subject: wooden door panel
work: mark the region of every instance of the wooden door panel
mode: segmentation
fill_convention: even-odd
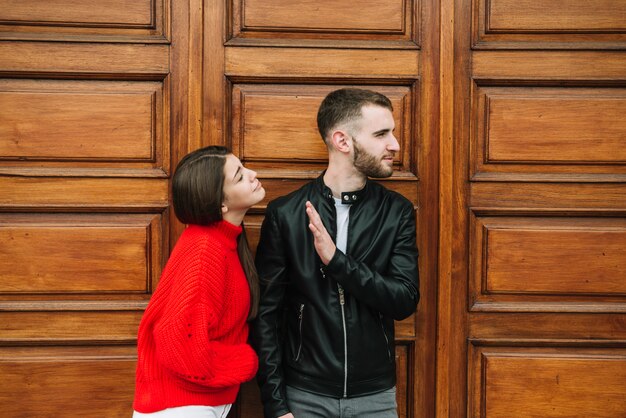
[[[529,0],[525,1],[505,0],[473,0],[474,10],[474,46],[480,48],[533,48],[538,49],[559,48],[565,45],[569,48],[619,48],[626,39],[626,32],[623,23],[626,18],[626,6],[622,0],[606,0],[599,3],[590,3],[583,0],[549,1]]]
[[[0,15],[0,39],[58,39],[83,41],[87,39],[94,41],[107,41],[136,42],[137,38],[141,38],[145,41],[158,42],[166,41],[168,26],[168,16],[169,0],[144,0],[129,2],[122,0],[83,1],[79,0],[52,0],[48,1],[34,0],[3,0]]]
[[[559,346],[567,345],[574,346],[586,344],[590,346],[599,345],[619,346],[621,341],[626,340],[626,321],[623,316],[626,311],[623,306],[606,302],[595,310],[589,309],[585,312],[584,305],[575,303],[567,304],[545,304],[539,312],[519,310],[519,304],[516,312],[507,311],[507,306],[493,306],[493,312],[476,312],[470,316],[468,327],[468,337],[471,342],[495,344],[500,341],[507,341],[511,344],[523,345],[525,342],[535,344],[541,343],[547,346]],[[604,313],[600,307],[615,309],[613,313]],[[570,315],[571,311],[578,315]],[[506,315],[501,314],[506,311]]]
[[[94,178],[80,178],[79,175],[87,176],[86,170],[75,170],[71,178],[59,176],[61,168],[57,166],[54,170],[29,170],[35,175],[47,175],[51,177],[0,177],[0,188],[4,191],[0,196],[0,203],[10,207],[15,210],[21,208],[29,208],[42,211],[46,210],[59,211],[70,209],[81,211],[97,210],[104,208],[115,212],[121,208],[134,212],[145,210],[164,210],[168,203],[168,184],[166,179],[134,178],[114,178],[110,179]],[[0,172],[12,174],[17,170],[12,167],[8,169],[0,167]],[[93,176],[100,173],[92,169],[89,173]],[[119,175],[125,171],[121,170],[112,175]]]
[[[525,312],[533,303],[538,311],[544,303],[549,303],[553,306],[559,303],[598,304],[604,301],[623,304],[626,300],[626,287],[623,278],[626,273],[626,244],[624,230],[626,223],[624,218],[527,217],[499,217],[479,216],[470,218],[471,226],[470,241],[471,253],[470,276],[470,310],[489,310],[489,304],[507,302],[511,310],[516,303]]]
[[[269,44],[279,44],[285,40],[290,40],[297,45],[335,41],[344,42],[351,41],[353,45],[364,45],[375,43],[381,45],[402,42],[406,45],[415,44],[419,26],[419,0],[406,1],[394,0],[377,1],[371,0],[361,1],[356,9],[352,3],[341,1],[324,0],[316,2],[301,0],[287,2],[279,0],[246,0],[244,1],[232,1],[232,37],[228,40],[228,44],[248,44],[252,41],[258,42],[262,39]],[[355,41],[368,41],[360,44]]]
[[[289,28],[317,31],[333,29],[339,31],[392,31],[400,32],[403,28],[404,6],[402,1],[396,0],[379,1],[371,0],[362,1],[357,10],[351,4],[329,0],[314,3],[304,0],[298,0],[287,3],[276,1],[248,0],[242,2],[242,13],[244,28],[274,28],[282,30]]]
[[[626,174],[626,149],[623,145],[626,134],[626,128],[622,116],[622,109],[625,105],[624,89],[605,88],[564,87],[560,88],[515,86],[511,87],[499,87],[482,84],[474,85],[471,142],[473,176],[480,176],[489,173],[529,173]]]
[[[413,346],[411,342],[406,343],[400,343],[396,345],[396,351],[395,355],[397,375],[396,394],[396,400],[398,407],[398,417],[408,417],[413,409],[413,402],[410,392],[412,385],[412,381],[416,378],[410,367],[409,362],[414,356],[412,349]]]
[[[541,93],[535,93],[530,97],[508,97],[488,96],[489,112],[489,135],[487,139],[489,160],[496,162],[555,162],[614,163],[626,161],[622,139],[626,134],[626,124],[619,116],[626,103],[625,92],[621,91],[618,97],[612,96],[611,91],[595,91],[604,97],[582,97],[578,94],[569,95],[565,92],[557,97],[542,97]]]
[[[0,296],[17,298],[22,294],[34,294],[47,295],[54,299],[59,294],[79,294],[124,293],[128,294],[149,292],[157,283],[161,269],[160,263],[153,263],[152,256],[158,258],[162,253],[166,235],[163,230],[163,221],[160,215],[129,214],[125,215],[102,214],[98,215],[56,214],[52,215],[32,214],[0,214],[0,241],[8,244],[0,248],[0,269],[3,273],[3,279],[0,283]]]
[[[511,183],[499,182],[473,182],[470,186],[471,192],[470,205],[473,211],[484,213],[499,211],[505,213],[515,211],[533,215],[537,213],[565,213],[576,216],[576,212],[583,214],[591,214],[595,213],[620,215],[624,213],[623,204],[626,199],[626,189],[616,181],[603,183],[595,181],[595,178],[572,174],[560,177],[544,175],[540,177],[523,173],[515,177],[519,180],[527,176],[528,182],[521,182],[511,188]],[[539,178],[556,180],[563,179],[564,183],[557,184],[552,181],[543,183],[531,181]],[[612,176],[606,180],[615,178],[621,181],[621,177]],[[588,182],[575,183],[579,178]]]
[[[169,252],[169,194],[170,158],[187,145],[186,139],[172,147],[170,116],[179,114],[180,99],[169,99],[180,83],[170,61],[170,2],[166,0],[84,2],[71,0],[35,1],[4,1],[0,13],[0,196],[0,380],[0,406],[7,417],[118,417],[131,415],[134,386],[137,329],[142,315]]]
[[[442,96],[443,117],[456,123],[445,126],[443,138],[453,137],[455,141],[445,152],[441,175],[443,191],[450,190],[447,204],[439,208],[445,219],[445,206],[455,208],[440,236],[444,245],[441,270],[439,324],[440,334],[439,415],[448,417],[619,416],[626,414],[624,351],[626,332],[626,281],[624,229],[626,217],[626,182],[623,152],[622,94],[626,75],[623,25],[617,23],[624,11],[622,2],[608,1],[584,13],[589,4],[575,0],[563,2],[459,0],[445,2],[443,10],[453,6],[455,27],[444,35],[444,77],[455,77],[455,86],[440,86],[453,96]],[[445,40],[454,40],[454,48],[445,48]]]
[[[136,348],[132,345],[127,346],[109,347],[86,346],[82,347],[34,347],[30,348],[14,347],[3,347],[0,351],[0,373],[3,383],[0,389],[0,402],[3,407],[3,415],[14,418],[43,417],[67,417],[71,416],[92,417],[128,417],[132,408],[134,385],[120,384],[120,382],[133,382],[135,372]]]
[[[338,81],[342,80],[361,79],[409,80],[414,81],[419,76],[419,58],[413,50],[366,50],[356,49],[336,50],[330,49],[298,48],[234,47],[225,49],[225,71],[227,76],[234,80],[246,77],[258,80],[258,77],[270,79],[277,78],[290,79],[294,80],[312,78]]]
[[[84,301],[64,304],[58,303],[51,307],[40,299],[29,303],[2,303],[3,310],[0,315],[3,324],[0,328],[0,342],[16,344],[44,343],[48,344],[81,343],[90,342],[95,343],[102,342],[106,344],[121,342],[129,343],[135,340],[142,313],[134,306],[129,304],[125,307],[119,304],[111,304],[112,311],[101,305],[89,304]],[[124,382],[127,385],[133,385],[134,380]],[[100,309],[94,311],[94,306]]]
[[[95,2],[88,2],[72,0],[51,0],[43,2],[39,0],[28,0],[24,1],[14,0],[5,0],[3,4],[2,21],[19,22],[36,22],[41,25],[50,24],[66,24],[103,25],[116,23],[120,25],[149,25],[151,21],[151,11],[154,1],[149,0],[135,1],[130,5],[121,0],[107,0]]]
[[[0,119],[0,135],[5,139],[0,148],[3,158],[29,160],[74,160],[79,161],[92,160],[115,161],[126,160],[147,162],[155,158],[154,150],[163,148],[163,83],[143,82],[98,82],[15,80],[0,80],[0,105],[4,109]],[[159,156],[159,162],[163,165],[163,157]]]
[[[604,1],[601,5],[588,3],[583,0],[551,1],[531,1],[519,2],[512,0],[492,0],[488,3],[487,12],[489,26],[487,30],[495,32],[532,32],[543,31],[560,32],[605,31],[609,32],[620,31],[623,27],[623,22],[626,17],[626,5],[618,0]]]
[[[49,159],[99,159],[122,158],[145,160],[150,157],[151,133],[151,98],[149,94],[143,96],[126,94],[108,95],[104,94],[74,95],[70,93],[58,94],[41,92],[34,93],[23,93],[3,92],[0,98],[0,104],[4,109],[1,134],[12,142],[5,142],[0,150],[6,158]],[[80,136],[82,127],[99,136],[90,138],[83,142]],[[7,132],[9,127],[17,127],[18,132]],[[99,112],[98,119],[91,118]],[[131,139],[130,143],[124,143],[125,139]],[[121,129],[118,136],[113,133]]]
[[[624,231],[602,230],[579,230],[585,227],[576,225],[573,229],[567,230],[554,229],[550,230],[501,229],[494,227],[486,229],[488,244],[485,266],[487,273],[485,291],[491,294],[589,295],[593,294],[622,295],[626,294],[626,284],[621,280],[626,272],[624,266],[626,243]]]
[[[469,415],[473,417],[510,417],[512,413],[517,417],[533,417],[540,416],[561,417],[584,416],[603,417],[607,418],[621,416],[626,413],[626,402],[621,389],[626,383],[626,351],[611,349],[589,349],[567,348],[557,349],[498,347],[479,347],[472,347],[470,363],[471,372],[470,389],[471,398]]]
[[[472,62],[468,65],[471,70],[471,80],[482,82],[496,81],[501,85],[505,83],[514,85],[518,83],[553,86],[568,84],[577,84],[583,86],[590,84],[600,87],[618,84],[624,77],[626,58],[623,53],[616,51],[572,51],[566,50],[552,51],[548,50],[538,51],[515,51],[511,50],[503,51],[478,50],[472,52]],[[583,83],[590,80],[594,83]],[[593,65],[600,62],[602,65]]]
[[[62,74],[69,77],[81,75],[86,78],[107,75],[112,78],[123,79],[143,78],[164,80],[169,71],[169,61],[168,57],[169,49],[167,45],[150,45],[111,43],[98,44],[12,41],[10,42],[0,42],[0,55],[3,59],[0,63],[0,72],[6,74],[17,74],[23,77],[28,75],[37,74],[58,77]]]
[[[270,167],[275,170],[293,170],[301,163],[309,169],[313,167],[320,171],[325,168],[328,151],[318,131],[316,121],[317,110],[324,97],[331,91],[342,86],[306,85],[233,84],[233,101],[231,112],[233,116],[232,137],[232,147],[235,152],[257,168]],[[395,163],[400,175],[416,175],[411,170],[412,141],[420,127],[411,124],[413,105],[416,100],[416,86],[384,86],[358,85],[353,87],[376,89],[389,97],[394,108],[393,114],[396,126],[394,133],[400,144],[401,152],[396,156]]]

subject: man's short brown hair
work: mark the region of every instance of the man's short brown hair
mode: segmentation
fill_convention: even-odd
[[[343,123],[352,121],[362,116],[362,107],[368,105],[373,105],[382,107],[394,111],[391,102],[385,95],[371,90],[351,88],[342,88],[329,93],[322,102],[319,108],[317,116],[317,121],[318,129],[323,140],[326,142],[326,138],[334,128]]]

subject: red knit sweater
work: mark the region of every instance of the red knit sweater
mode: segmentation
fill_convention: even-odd
[[[138,355],[135,396],[133,407],[137,412],[148,413],[179,406],[192,405],[215,406],[234,403],[241,383],[251,379],[256,373],[258,362],[256,354],[247,342],[248,328],[246,320],[250,305],[249,287],[237,253],[237,238],[242,229],[225,221],[208,226],[190,225],[182,234],[173,251],[162,274],[161,278],[141,321],[138,334]]]

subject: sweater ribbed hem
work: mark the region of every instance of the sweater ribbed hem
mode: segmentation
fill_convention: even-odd
[[[234,403],[241,385],[236,385],[226,388],[215,389],[198,386],[196,390],[192,390],[178,386],[171,381],[155,381],[149,381],[137,382],[136,393],[135,399],[133,405],[133,409],[138,412],[145,413],[151,413],[163,410],[169,408],[191,405],[212,406],[217,406]]]

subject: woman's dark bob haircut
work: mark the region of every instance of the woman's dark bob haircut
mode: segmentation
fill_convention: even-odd
[[[231,154],[230,150],[221,146],[209,146],[194,151],[182,158],[177,167],[172,182],[172,194],[174,210],[179,221],[186,224],[207,225],[222,220],[222,211],[224,175],[224,168],[227,155]]]

